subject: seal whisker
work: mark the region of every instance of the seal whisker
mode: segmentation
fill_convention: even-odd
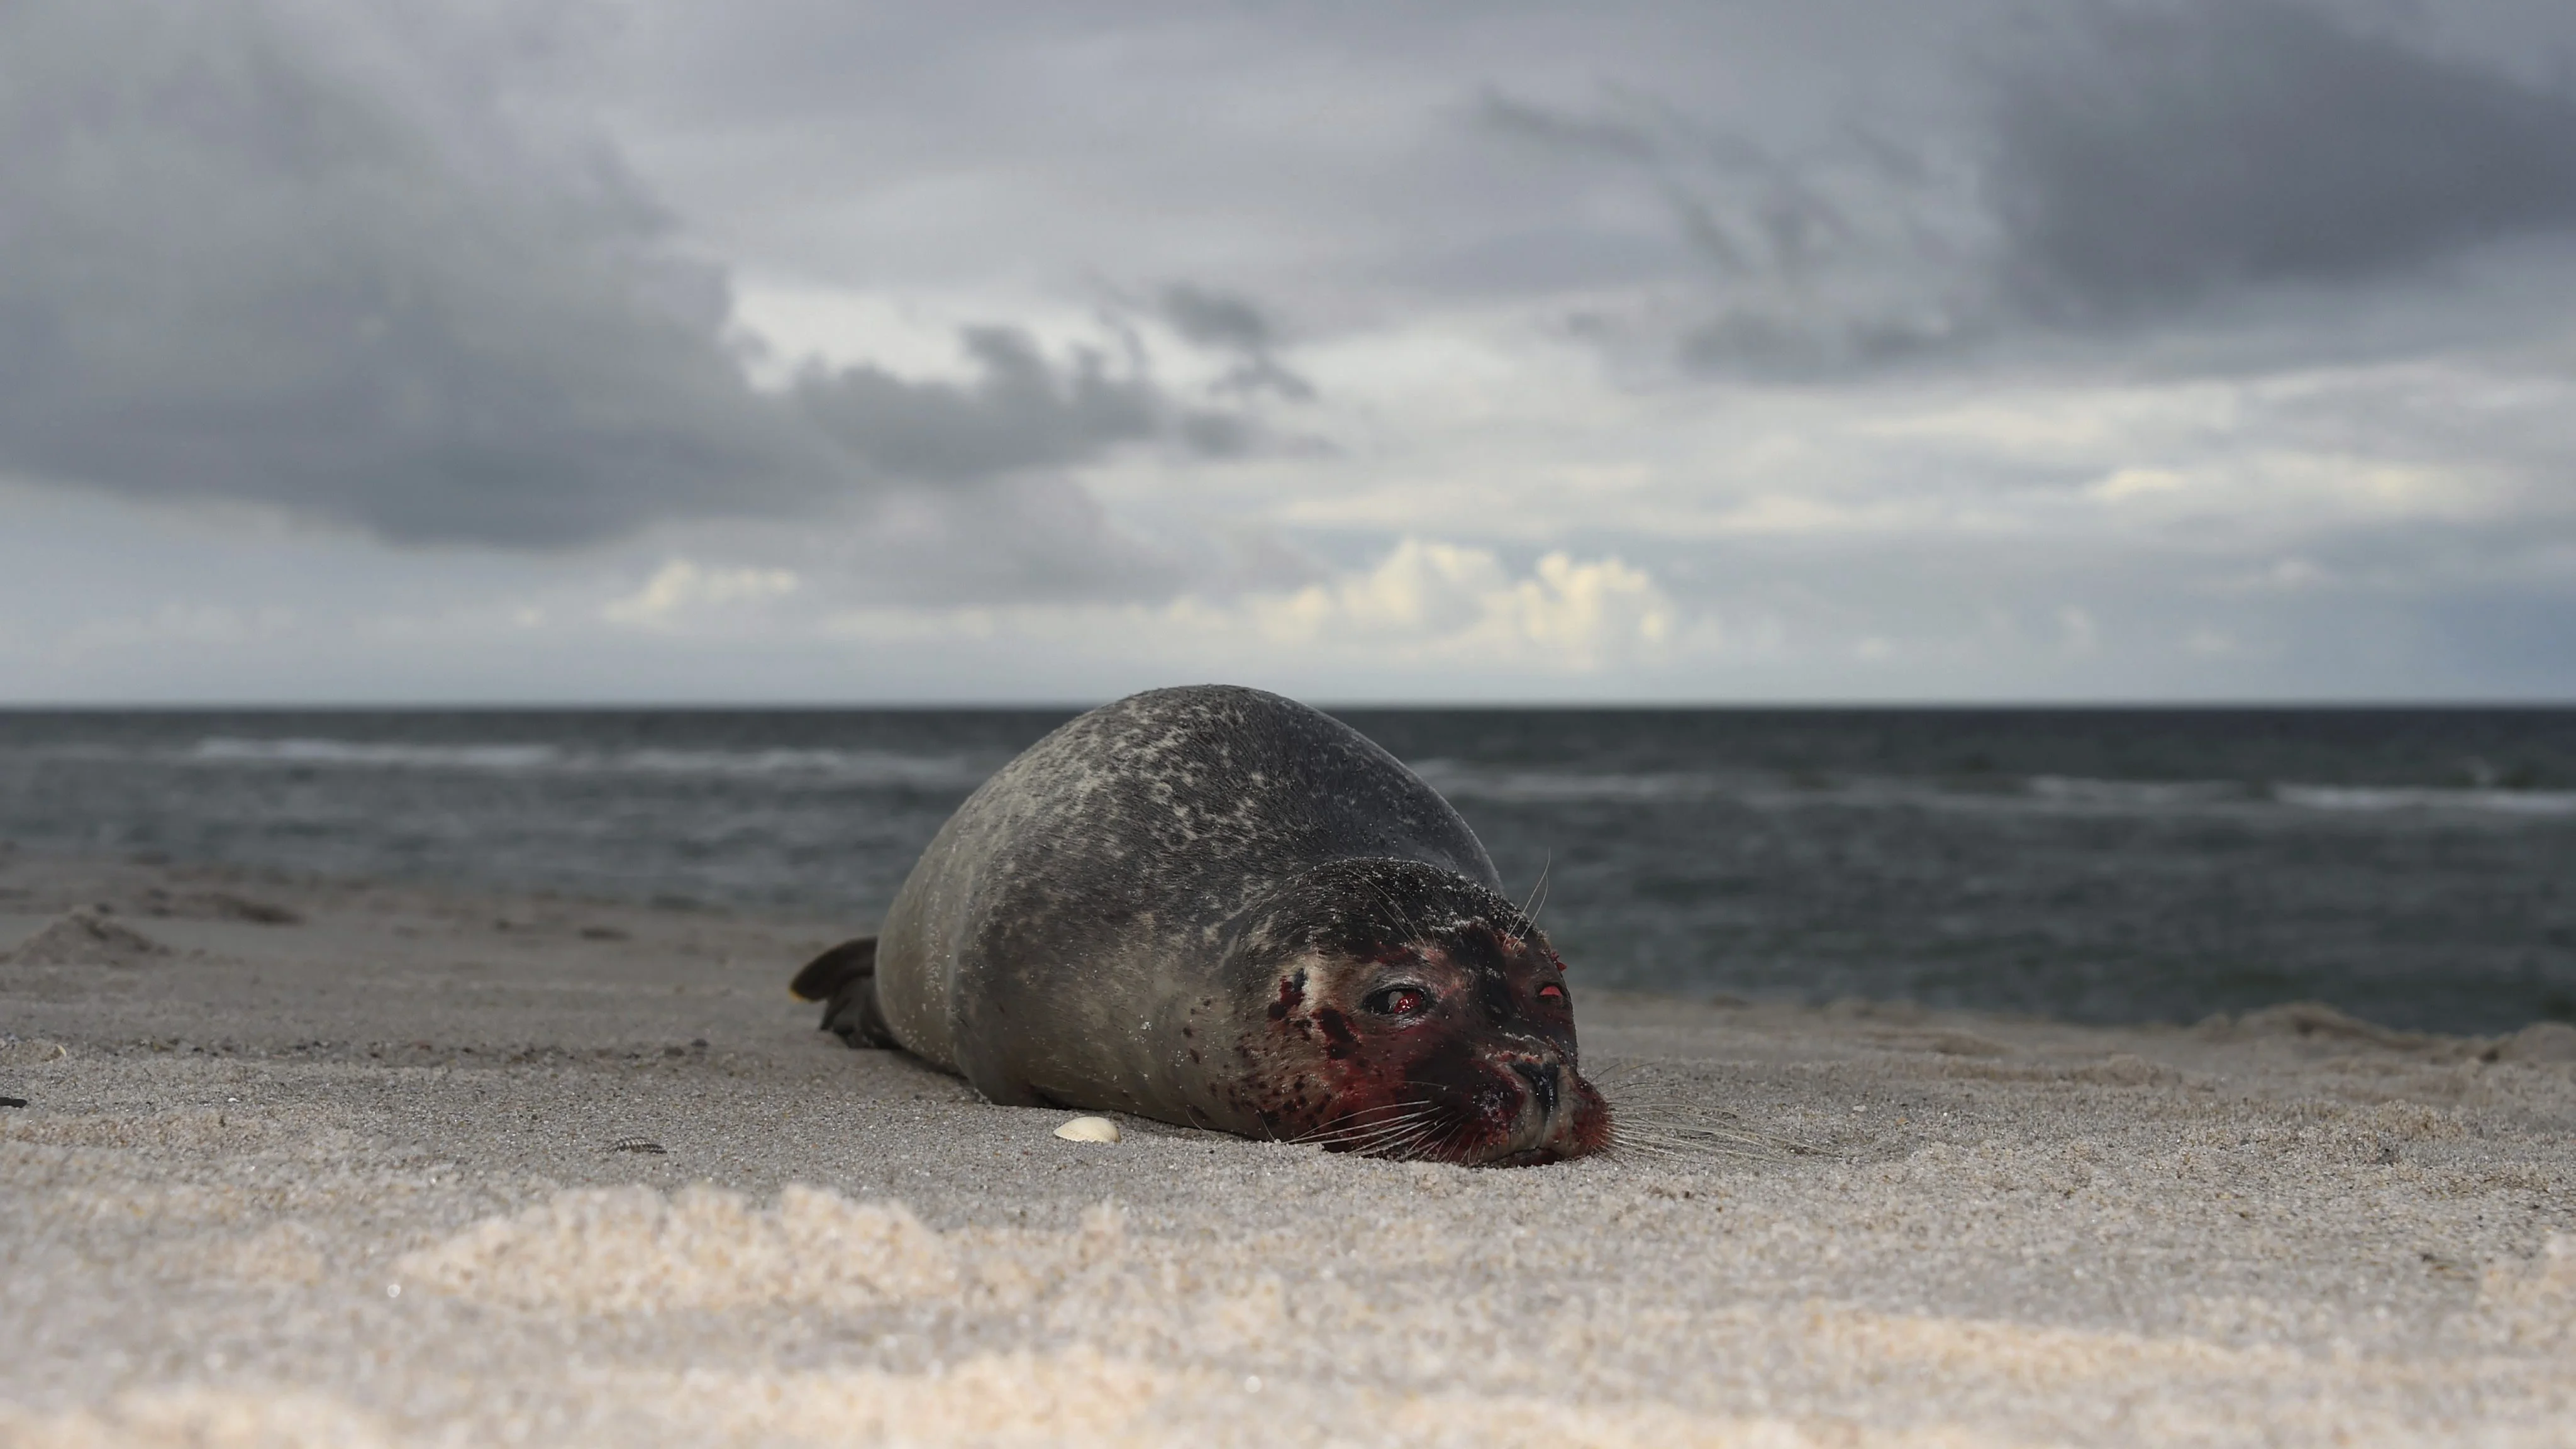
[[[1609,1137],[1612,1151],[1637,1150],[1673,1155],[1730,1156],[1773,1160],[1783,1155],[1814,1155],[1820,1150],[1812,1144],[1779,1134],[1701,1124],[1648,1120],[1643,1121],[1615,1120]]]
[[[1409,1134],[1428,1130],[1434,1125],[1432,1113],[1426,1113],[1333,1140],[1329,1145],[1335,1150],[1358,1152],[1365,1155],[1374,1151],[1383,1143],[1399,1139]]]
[[[1315,1136],[1393,1117],[1413,1114],[1427,1109],[1426,1104],[1401,1100],[1354,1109],[1331,1119],[1309,1132],[1288,1140],[1303,1141]]]
[[[1401,1160],[1406,1157],[1409,1147],[1426,1128],[1417,1127],[1368,1144],[1354,1146],[1344,1149],[1353,1155],[1395,1160]]]
[[[1624,1137],[1614,1136],[1605,1150],[1606,1154],[1615,1158],[1636,1155],[1665,1159],[1725,1157],[1764,1161],[1777,1160],[1781,1153],[1718,1143],[1682,1141],[1641,1136]]]
[[[1421,1104],[1400,1100],[1353,1109],[1334,1119],[1335,1122],[1346,1122],[1366,1119],[1374,1115],[1379,1116],[1401,1113],[1416,1109]]]
[[[1456,1161],[1462,1158],[1467,1134],[1473,1130],[1474,1122],[1462,1120],[1448,1132],[1430,1144],[1430,1150],[1423,1155],[1445,1161]]]
[[[1403,1131],[1364,1150],[1363,1154],[1390,1160],[1411,1160],[1418,1156],[1423,1145],[1434,1137],[1441,1125],[1435,1121],[1422,1121],[1410,1125]]]
[[[1395,1160],[1444,1160],[1456,1150],[1453,1140],[1462,1128],[1454,1125],[1448,1132],[1435,1135],[1430,1127],[1426,1126],[1397,1148],[1383,1154]]]
[[[1392,934],[1407,938],[1422,939],[1430,934],[1424,927],[1386,887],[1384,882],[1371,877],[1364,879],[1364,883],[1386,908],[1388,913],[1388,923],[1392,928]]]
[[[1550,849],[1529,895],[1521,905],[1521,915],[1532,929],[1536,929],[1539,913],[1544,907],[1552,866],[1553,853]]]
[[[1435,1109],[1425,1105],[1400,1103],[1340,1119],[1288,1140],[1292,1144],[1354,1141],[1376,1134],[1401,1129],[1432,1115]],[[1402,1109],[1401,1115],[1387,1116],[1382,1113]]]
[[[1796,1137],[1753,1127],[1708,1099],[1724,1090],[1718,1083],[1692,1080],[1687,1074],[1651,1063],[1635,1063],[1595,1078],[1613,1108],[1606,1148],[1613,1153],[1631,1156],[1772,1159],[1787,1155],[1814,1155],[1822,1149]]]
[[[1337,1152],[1364,1150],[1366,1146],[1418,1126],[1414,1119],[1401,1119],[1401,1122],[1380,1122],[1363,1127],[1352,1127],[1335,1132],[1317,1132],[1306,1137],[1297,1137],[1290,1145],[1307,1145]]]
[[[1739,1135],[1786,1143],[1792,1139],[1746,1125],[1733,1113],[1700,1100],[1677,1096],[1644,1096],[1612,1087],[1606,1094],[1615,1107],[1631,1123],[1722,1135]]]
[[[1413,1104],[1413,1110],[1393,1123],[1394,1135],[1429,1132],[1454,1122],[1458,1116],[1455,1112],[1437,1103],[1421,1102]]]
[[[1721,1120],[1712,1122],[1704,1111],[1660,1112],[1625,1101],[1616,1104],[1621,1117],[1618,1127],[1629,1134],[1641,1132],[1680,1138],[1701,1138],[1732,1141],[1789,1149],[1808,1149],[1812,1145],[1790,1136]]]

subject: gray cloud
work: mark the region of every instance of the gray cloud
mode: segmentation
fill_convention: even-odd
[[[660,220],[620,173],[596,169],[580,184],[477,184],[406,120],[328,71],[300,37],[246,6],[166,7],[33,3],[0,14],[0,272],[0,463],[141,496],[262,502],[407,540],[560,544],[595,537],[662,510],[761,512],[793,501],[825,460],[783,430],[744,386],[716,336],[722,279],[664,250]]]
[[[1629,560],[1745,643],[1775,614],[1790,640],[1772,684],[1684,665],[1651,691],[2399,693],[2449,667],[2488,690],[2566,693],[2571,363],[2565,100],[2542,78],[2576,34],[2567,0],[2254,0],[2242,11],[2191,0],[1837,0],[1484,7],[1227,6],[1154,13],[1062,6],[604,6],[589,0],[0,0],[0,550],[19,641],[201,601],[249,621],[275,602],[312,621],[529,608],[586,621],[608,576],[640,583],[665,560],[796,573],[777,618],[923,604],[1227,594],[1368,566],[1402,536]],[[727,291],[783,334],[827,338],[934,314],[1010,320],[1109,304],[1089,342],[1004,326],[961,333],[959,369],[835,365],[751,386]],[[440,646],[279,642],[275,677],[331,689],[343,664],[412,691],[446,649],[457,681],[544,631],[515,623]],[[738,634],[631,690],[666,697],[758,655],[795,689],[888,690],[885,651]],[[919,648],[953,679],[1076,678],[1080,640],[1009,641],[942,634]],[[289,541],[132,515],[106,499],[242,499],[334,526]],[[1258,448],[1277,462],[1243,479],[1186,467],[1121,469],[1114,515],[1078,471],[1152,450],[1202,459]],[[1342,394],[1311,414],[1286,405],[1310,344]],[[2103,649],[2041,670],[2071,608],[2098,622]],[[1693,375],[1799,384],[1792,392],[1672,387],[1675,358]],[[1854,674],[1852,645],[1883,634],[1904,677]],[[1197,624],[1140,610],[1117,633],[1186,640]],[[2020,634],[1974,660],[1989,611]],[[506,546],[388,551],[371,539]],[[514,690],[577,688],[550,666]],[[2203,625],[2242,649],[2194,654]]]
[[[1474,112],[1478,122],[1496,133],[1550,147],[1624,161],[1652,164],[1662,159],[1657,138],[1642,127],[1620,119],[1571,113],[1488,86],[1479,92]]]
[[[2143,325],[2183,324],[2214,343],[2240,323],[2205,304],[2332,289],[2345,306],[2392,297],[2438,262],[2495,241],[2576,234],[2576,98],[2414,35],[2371,28],[2328,6],[2280,0],[2189,0],[2175,4],[2098,4],[2052,12],[2043,26],[1974,26],[1969,58],[1926,62],[1955,70],[1958,94],[1910,118],[1870,113],[1856,100],[1841,126],[1789,143],[1740,123],[1699,122],[1679,99],[1615,90],[1572,110],[1485,87],[1472,114],[1486,134],[1644,184],[1703,267],[1698,319],[1679,329],[1678,357],[1693,372],[1805,380],[1972,358],[2001,344],[2111,327],[2127,347]],[[2320,350],[2365,345],[2314,318],[2297,329]],[[1658,304],[1641,329],[1671,335]]]
[[[2276,0],[2231,0],[2176,9],[2096,11],[2062,43],[1996,74],[1989,190],[2006,238],[2009,279],[2024,298],[2052,314],[2133,315],[2181,304],[2231,284],[2354,280],[2411,267],[2465,246],[2528,232],[2576,230],[2576,99]]]
[[[1246,394],[1268,391],[1290,401],[1311,401],[1317,394],[1309,381],[1280,362],[1276,357],[1277,330],[1267,315],[1251,301],[1240,296],[1179,283],[1164,289],[1160,297],[1162,316],[1185,340],[1201,347],[1233,354],[1238,362],[1218,384],[1220,390]]]
[[[933,496],[916,489],[897,489],[872,500],[875,516],[865,537],[832,545],[834,575],[850,593],[878,601],[898,601],[907,607],[1049,601],[1165,598],[1195,578],[1192,560],[1171,550],[1156,548],[1121,531],[1087,492],[1057,475],[983,477],[945,485]]]
[[[1586,113],[1562,109],[1488,87],[1479,94],[1472,116],[1479,125],[1496,136],[1564,155],[1633,168],[1649,180],[1685,241],[1701,261],[1726,280],[1771,283],[1800,281],[1859,239],[1846,209],[1830,195],[1823,175],[1788,163],[1748,137],[1702,130],[1670,107],[1623,96],[1612,98],[1611,107],[1631,114]]]
[[[1267,354],[1274,342],[1274,329],[1268,318],[1248,299],[1183,284],[1166,288],[1162,296],[1164,314],[1178,332],[1193,343],[1255,354]]]
[[[1794,155],[1740,132],[1700,124],[1673,105],[1633,95],[1611,95],[1603,115],[1563,110],[1489,89],[1480,96],[1474,119],[1494,136],[1572,160],[1631,171],[1645,183],[1698,268],[1696,307],[1659,297],[1639,322],[1649,335],[1670,339],[1675,311],[1697,317],[1678,328],[1677,359],[1691,372],[1779,379],[1816,379],[1951,354],[1994,330],[1988,226],[1976,211],[1972,176],[1853,126]]]
[[[684,255],[651,194],[600,144],[524,142],[489,89],[370,70],[405,39],[379,37],[373,60],[292,14],[248,3],[167,6],[36,0],[0,10],[0,469],[150,500],[251,502],[401,542],[553,548],[607,539],[670,518],[806,516],[891,485],[956,485],[1089,463],[1117,446],[1163,439],[1210,454],[1242,450],[1249,435],[1225,414],[1171,404],[1135,362],[1122,373],[1093,351],[1052,362],[1022,333],[995,327],[964,334],[981,376],[972,385],[909,381],[871,366],[805,376],[782,398],[749,386],[726,328],[725,274]],[[972,501],[986,516],[1008,490]]]
[[[982,375],[971,384],[908,380],[871,365],[807,373],[793,391],[801,410],[858,457],[885,474],[936,481],[958,481],[1023,470],[1088,462],[1116,445],[1154,438],[1163,428],[1161,396],[1142,375],[1116,376],[1097,351],[1083,351],[1059,374],[1027,334],[1009,328],[979,327],[964,331],[961,342]]]

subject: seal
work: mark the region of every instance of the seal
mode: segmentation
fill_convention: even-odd
[[[794,993],[827,1003],[822,1025],[854,1046],[894,1046],[961,1077],[996,1104],[1113,1110],[1173,1123],[1378,1155],[1473,1164],[1532,1165],[1596,1152],[1610,1143],[1610,1109],[1581,1073],[1566,969],[1542,930],[1505,896],[1486,850],[1433,788],[1359,732],[1310,707],[1247,687],[1194,686],[1140,693],[1070,720],[989,778],[945,823],[901,887],[878,936],[835,946],[795,976]]]

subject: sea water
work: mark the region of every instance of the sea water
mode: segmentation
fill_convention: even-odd
[[[1484,839],[1511,890],[1532,897],[1579,983],[1705,996],[1898,999],[2098,1021],[2180,1020],[2310,998],[2395,1027],[2493,1032],[2576,1013],[2576,710],[1344,710],[1340,711],[1442,790]],[[42,851],[125,854],[344,876],[501,886],[694,907],[787,911],[871,931],[918,851],[975,784],[1071,711],[0,712],[0,839]]]

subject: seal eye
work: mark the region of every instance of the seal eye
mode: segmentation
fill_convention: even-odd
[[[1552,1002],[1564,1002],[1567,998],[1567,992],[1561,984],[1554,982],[1549,982],[1540,986],[1535,993],[1540,1000]]]
[[[1430,1005],[1432,998],[1428,991],[1418,986],[1401,985],[1383,988],[1364,999],[1363,1006],[1372,1013],[1393,1017],[1407,1016],[1419,1013]]]

